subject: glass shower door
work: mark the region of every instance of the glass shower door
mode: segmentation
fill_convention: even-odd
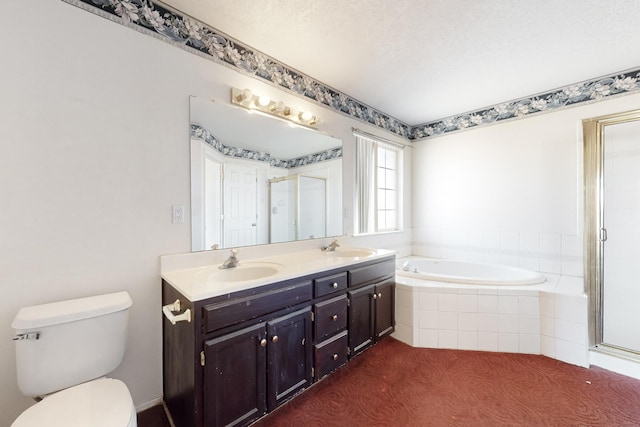
[[[640,354],[640,166],[640,121],[632,121],[606,126],[604,130],[603,153],[602,198],[602,344],[612,347]]]

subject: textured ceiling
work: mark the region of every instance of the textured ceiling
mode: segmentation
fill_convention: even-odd
[[[410,125],[420,124],[612,73],[640,66],[640,0],[351,0],[163,0],[167,4],[320,81]]]

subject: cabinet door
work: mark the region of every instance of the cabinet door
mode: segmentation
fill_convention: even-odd
[[[373,298],[374,286],[370,285],[356,290],[348,292],[349,302],[348,322],[349,326],[348,330],[349,340],[350,357],[352,357],[366,348],[373,343],[374,335],[374,321]]]
[[[394,314],[395,310],[395,282],[392,278],[374,286],[376,295],[375,302],[375,335],[376,341],[381,338],[394,332],[395,320]]]
[[[204,426],[209,427],[246,425],[266,413],[266,384],[265,380],[266,362],[266,342],[261,342],[265,337],[265,324],[261,323],[254,326],[204,342],[205,361],[204,374]]]
[[[267,323],[268,347],[267,357],[268,363],[267,374],[268,394],[267,399],[269,411],[274,409],[299,391],[311,385],[312,379],[312,331],[311,308],[309,307],[273,320]]]

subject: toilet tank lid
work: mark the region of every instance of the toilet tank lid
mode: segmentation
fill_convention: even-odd
[[[26,307],[20,309],[13,321],[11,327],[17,330],[27,330],[90,318],[127,309],[133,304],[129,294],[125,291],[113,293],[50,303]]]

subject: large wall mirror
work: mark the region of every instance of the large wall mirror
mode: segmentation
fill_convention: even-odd
[[[190,97],[192,250],[197,251],[219,248],[228,248],[335,236],[342,235],[342,141],[313,130],[289,124],[283,121],[221,102]]]

